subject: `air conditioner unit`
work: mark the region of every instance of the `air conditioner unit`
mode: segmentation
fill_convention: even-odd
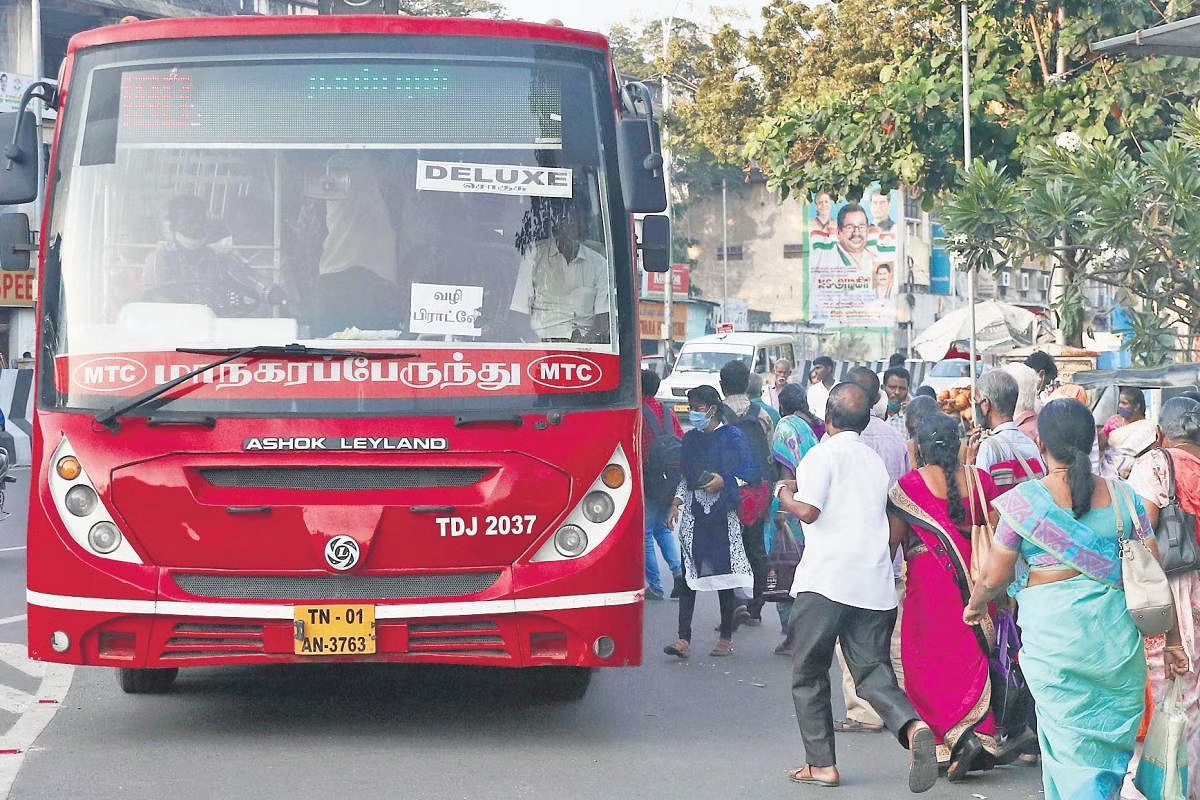
[[[1049,291],[1051,287],[1051,275],[1042,275],[1040,282],[1040,287],[1042,291]]]
[[[1011,286],[1011,273],[1006,271],[999,273],[998,280],[998,285],[1002,287],[1007,287]]]
[[[1031,282],[1029,273],[1022,272],[1019,276],[1019,289],[1023,292],[1029,291]]]

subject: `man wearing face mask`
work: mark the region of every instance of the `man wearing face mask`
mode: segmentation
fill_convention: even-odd
[[[263,302],[264,287],[256,278],[249,266],[231,254],[216,250],[210,245],[215,238],[206,202],[193,194],[177,195],[168,202],[166,212],[166,241],[160,244],[145,264],[143,301],[205,304],[221,316],[236,316],[251,312]]]
[[[1044,476],[1046,469],[1035,442],[1019,430],[1013,419],[1019,393],[1019,387],[1015,378],[1006,371],[998,369],[986,373],[978,379],[974,403],[977,428],[970,436],[965,453],[965,463],[973,463],[980,468],[989,472],[1001,493],[1006,492],[1019,483]]]

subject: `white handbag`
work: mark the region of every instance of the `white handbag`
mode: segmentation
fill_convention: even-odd
[[[1135,506],[1126,491],[1131,491],[1122,485],[1122,491],[1118,491],[1118,484],[1110,479],[1107,483],[1112,500],[1120,546],[1122,576],[1127,606],[1137,627],[1146,638],[1164,634],[1173,628],[1175,623],[1173,598],[1167,577],[1160,563],[1141,540],[1130,538],[1125,535],[1124,516],[1118,506],[1118,497],[1137,527],[1138,519]]]

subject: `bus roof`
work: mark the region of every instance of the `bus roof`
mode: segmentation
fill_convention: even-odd
[[[373,35],[492,37],[533,40],[586,47],[607,51],[608,43],[602,34],[563,27],[516,21],[462,18],[362,15],[287,16],[187,17],[108,25],[79,33],[71,39],[68,52],[99,46],[153,40],[219,37],[274,36]]]

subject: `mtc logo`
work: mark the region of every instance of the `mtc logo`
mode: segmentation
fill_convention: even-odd
[[[138,361],[124,357],[108,356],[89,360],[76,367],[72,374],[72,382],[76,387],[96,392],[116,392],[134,388],[147,379],[148,369]]]
[[[602,375],[600,366],[590,359],[575,354],[557,354],[539,358],[533,361],[527,369],[530,379],[536,384],[550,388],[571,390],[587,388],[601,381]]]

